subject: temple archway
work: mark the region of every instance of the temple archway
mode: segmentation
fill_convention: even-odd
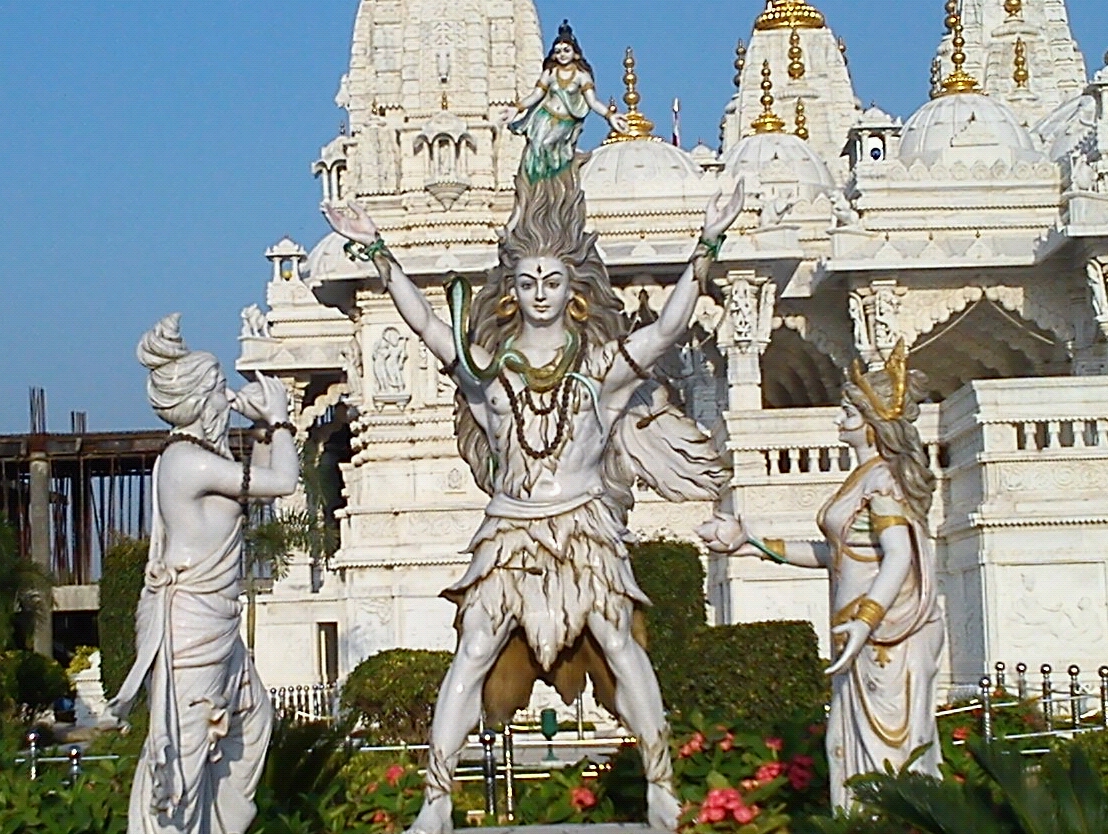
[[[783,327],[775,330],[762,359],[762,377],[763,409],[831,406],[838,403],[841,395],[842,373],[831,359],[793,329]]]

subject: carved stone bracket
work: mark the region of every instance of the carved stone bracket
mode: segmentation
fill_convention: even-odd
[[[726,312],[720,326],[720,347],[736,350],[739,354],[761,356],[767,347],[772,336],[774,312],[776,307],[777,286],[763,276],[759,276],[751,271],[730,271],[722,285],[727,299]]]

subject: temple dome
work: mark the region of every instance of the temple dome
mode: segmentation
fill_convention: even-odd
[[[638,139],[603,145],[594,151],[582,171],[582,187],[591,198],[615,194],[625,197],[631,194],[680,194],[685,192],[689,185],[699,181],[703,174],[703,169],[689,153],[669,143],[656,139]]]
[[[726,171],[733,176],[755,175],[761,182],[771,170],[777,180],[783,176],[801,185],[801,196],[811,199],[835,187],[835,181],[828,167],[808,143],[791,134],[778,132],[758,134],[744,138],[727,152],[722,159]]]
[[[954,154],[955,160],[964,157],[963,151],[976,158],[988,157],[994,160],[1011,157],[1015,160],[1040,161],[1042,157],[1030,135],[1010,109],[996,99],[975,93],[961,93],[938,97],[927,103],[908,120],[903,129],[899,158],[906,163],[920,161],[929,166]]]
[[[1082,95],[1065,102],[1035,125],[1031,130],[1032,136],[1051,160],[1060,161],[1067,158],[1080,142],[1096,128],[1096,105],[1093,96]]]
[[[347,240],[336,232],[330,232],[309,252],[303,276],[305,282],[312,287],[317,287],[327,281],[359,278],[374,272],[372,266],[352,263],[346,254],[344,248]]]

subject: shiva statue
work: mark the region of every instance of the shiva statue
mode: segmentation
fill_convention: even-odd
[[[742,184],[726,203],[719,194],[707,208],[701,240],[662,310],[650,324],[632,332],[597,248],[597,234],[586,232],[586,206],[572,144],[577,135],[533,107],[529,143],[516,183],[516,206],[501,237],[498,263],[475,298],[466,280],[455,277],[447,286],[452,321],[442,320],[387,248],[374,222],[357,203],[321,207],[332,227],[346,238],[349,257],[373,263],[399,313],[457,384],[457,444],[479,487],[490,496],[483,521],[469,545],[470,567],[443,595],[457,604],[458,649],[438,696],[432,727],[424,806],[410,831],[424,834],[450,832],[452,777],[468,735],[483,715],[488,724],[502,723],[527,704],[536,679],[547,681],[570,704],[591,677],[595,696],[637,736],[646,774],[649,821],[655,828],[676,831],[680,807],[673,791],[667,727],[659,686],[643,644],[640,608],[650,603],[633,576],[627,546],[634,485],[643,481],[669,500],[715,500],[731,476],[711,439],[669,403],[649,372],[685,334],[725,233],[745,206]],[[553,80],[558,102],[591,95],[590,75],[568,30],[563,28],[544,79]]]
[[[626,117],[610,111],[599,99],[596,93],[592,67],[586,59],[568,21],[564,21],[543,65],[543,70],[533,91],[519,102],[514,113],[508,113],[508,127],[512,132],[526,137],[527,141],[521,168],[531,183],[555,176],[566,170],[573,160],[584,122],[590,110],[603,117],[617,133],[628,133]]]

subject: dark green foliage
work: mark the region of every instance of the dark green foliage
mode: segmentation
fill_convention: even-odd
[[[120,538],[105,552],[100,583],[100,605],[98,624],[101,648],[101,665],[105,692],[110,698],[118,691],[135,659],[135,615],[144,580],[144,574],[149,546],[149,541]]]
[[[684,676],[689,642],[695,634],[706,628],[704,588],[705,576],[698,551],[692,544],[667,540],[640,543],[631,548],[632,564],[639,585],[654,604],[645,610],[650,657],[666,700]]]
[[[1100,730],[1100,731],[1084,733],[1074,738],[1071,744],[1081,749],[1088,759],[1090,764],[1099,777],[1102,783],[1108,789],[1108,730]]]
[[[981,783],[938,780],[904,771],[860,776],[853,783],[856,797],[874,811],[925,834],[1104,834],[1108,829],[1108,795],[1081,748],[1072,745],[1037,761],[1029,758],[1009,744],[997,742],[987,745],[974,741],[970,750],[986,778]]]
[[[51,582],[44,570],[20,555],[15,529],[0,514],[0,652],[10,648],[30,648],[15,645],[17,630],[27,637],[33,633],[35,618],[45,615],[45,605]]]
[[[65,671],[55,660],[31,652],[17,651],[0,655],[0,701],[6,699],[30,716],[48,707],[58,699],[70,693],[71,686]]]
[[[673,684],[667,694],[670,707],[687,715],[698,710],[704,713],[725,715],[752,728],[768,728],[787,716],[816,714],[830,696],[818,649],[818,640],[809,622],[771,622],[716,627],[699,632],[685,647],[685,675]]]
[[[428,736],[437,693],[452,660],[452,653],[443,651],[427,651],[398,649],[383,652],[366,659],[351,674],[342,688],[341,703],[356,718],[361,718],[373,739],[382,743],[424,743]]]

